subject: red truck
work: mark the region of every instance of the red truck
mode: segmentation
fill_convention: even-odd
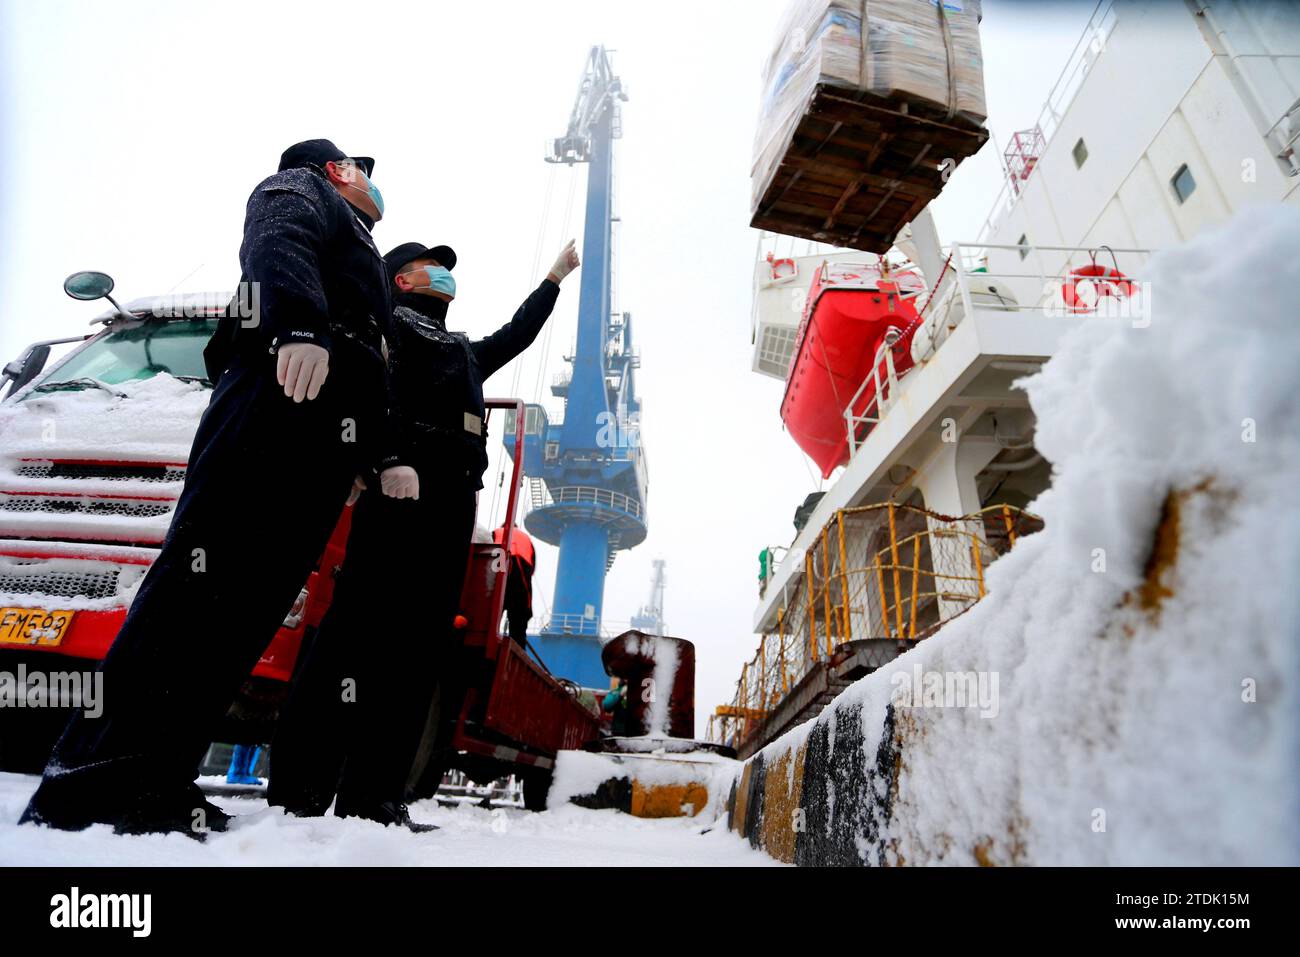
[[[102,274],[77,273],[64,286],[76,299],[108,298],[114,305],[92,322],[100,328],[83,336],[37,342],[0,372],[0,464],[0,674],[87,672],[107,653],[143,576],[161,545],[184,480],[188,451],[211,386],[207,380],[201,353],[231,299],[230,294],[198,294],[134,300],[121,307],[111,298],[112,280]],[[506,565],[498,546],[475,544],[465,579],[463,643],[431,714],[412,785],[417,794],[431,796],[446,769],[457,766],[476,779],[521,771],[533,806],[540,804],[556,749],[580,746],[598,734],[598,717],[577,701],[576,690],[555,680],[500,634]],[[335,573],[343,558],[350,516],[346,508],[321,560],[227,714],[217,740],[243,744],[269,741],[302,647],[328,607]],[[39,771],[69,713],[62,707],[0,707],[0,770]],[[522,405],[515,400],[492,400],[490,410],[507,410],[508,427],[522,432]],[[512,526],[522,476],[517,462],[504,520]],[[47,369],[52,347],[72,347]]]

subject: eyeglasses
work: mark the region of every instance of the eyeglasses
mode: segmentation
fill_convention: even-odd
[[[350,182],[355,179],[358,175],[368,183],[369,177],[364,168],[360,163],[351,158],[345,158],[335,162],[335,164],[340,170],[345,181]]]

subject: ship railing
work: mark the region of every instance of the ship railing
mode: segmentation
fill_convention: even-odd
[[[1264,139],[1289,176],[1300,176],[1300,160],[1295,151],[1295,143],[1300,137],[1296,119],[1300,106],[1294,61],[1300,60],[1300,54],[1270,51],[1241,52],[1233,37],[1239,30],[1226,29],[1217,5],[1206,2],[1189,4],[1201,22],[1209,45],[1236,87],[1253,120],[1260,127]],[[1279,118],[1264,131],[1262,123],[1275,114]],[[1263,24],[1256,24],[1253,32],[1257,37],[1268,28]]]
[[[1083,30],[1044,102],[1034,123],[1025,128],[1037,127],[1041,131],[1045,145],[1050,143],[1091,68],[1101,53],[1117,21],[1113,0],[1100,0]],[[995,153],[1002,168],[1002,185],[978,234],[981,239],[993,234],[1018,198],[1018,193],[1011,170],[1007,168],[1003,152],[993,131],[989,130]]]
[[[1296,144],[1300,137],[1300,96],[1283,109],[1278,119],[1264,132],[1264,138],[1275,152],[1276,158],[1286,164],[1288,176],[1300,176],[1300,158],[1296,151]],[[1278,67],[1278,60],[1300,60],[1300,54],[1247,53],[1232,55],[1230,59],[1235,67],[1238,60],[1249,59],[1262,59]],[[1262,112],[1267,110],[1266,101],[1250,78],[1250,72],[1238,68],[1238,73]],[[1276,71],[1277,78],[1284,81],[1288,72],[1279,67]],[[1287,85],[1287,95],[1294,96],[1296,92],[1295,85]]]
[[[938,295],[922,306],[922,318],[928,327],[943,322],[953,328],[976,308],[1008,312],[1032,312],[1059,317],[1103,314],[1112,318],[1132,318],[1136,326],[1149,324],[1147,285],[1143,273],[1153,249],[1129,248],[1106,245],[1076,246],[953,242],[949,259],[956,281],[945,284]],[[1122,281],[1107,277],[1079,279],[1073,271],[1093,264],[1120,274]]]
[[[1276,157],[1289,165],[1289,175],[1294,176],[1300,175],[1300,156],[1297,156],[1295,145],[1300,138],[1300,97],[1291,104],[1265,134],[1265,138],[1277,148]]]
[[[767,560],[766,575],[760,578],[759,585],[760,597],[766,593],[767,586],[775,577],[789,551],[788,546],[768,546],[764,549],[767,554]]]
[[[859,386],[843,411],[851,459],[856,454],[859,443],[859,434],[867,432],[881,421],[895,400],[899,376],[893,360],[893,348],[903,331],[890,327],[875,355],[871,371]],[[863,398],[863,394],[869,387],[872,391],[870,398],[860,412],[856,411]]]
[[[805,574],[786,590],[776,614],[776,631],[763,634],[753,657],[743,665],[732,700],[717,709],[710,723],[710,740],[736,746],[759,734],[768,718],[807,674],[829,661],[849,640],[880,639],[881,663],[893,657],[898,648],[920,641],[985,597],[987,568],[1022,536],[1042,529],[1040,518],[1008,504],[993,505],[964,517],[949,517],[916,506],[882,503],[836,511],[809,549],[789,551],[784,560],[802,562]]]
[[[1150,324],[1150,295],[1143,269],[1153,250],[1102,245],[1093,247],[1022,244],[974,244],[953,242],[944,277],[920,309],[921,335],[931,343],[924,355],[913,352],[919,366],[929,360],[962,321],[976,310],[1084,318],[1093,315],[1130,321],[1134,327],[1143,328]],[[871,368],[842,411],[850,459],[899,399],[898,385],[912,369],[896,370],[893,347],[904,330],[891,327],[877,350]],[[1118,275],[1078,278],[1072,271],[1088,265],[1104,266]],[[1037,364],[1003,363],[1012,371],[1035,372]]]

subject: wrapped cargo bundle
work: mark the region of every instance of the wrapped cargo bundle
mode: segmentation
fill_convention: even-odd
[[[885,252],[897,234],[943,187],[942,163],[948,172],[987,140],[977,0],[796,0],[785,15],[775,50],[766,66],[752,173],[753,227],[875,252]]]

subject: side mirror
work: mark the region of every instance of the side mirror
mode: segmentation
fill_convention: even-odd
[[[115,283],[111,276],[105,273],[96,271],[82,271],[71,274],[64,280],[63,287],[66,294],[75,299],[87,301],[108,297],[114,289]]]
[[[0,387],[5,379],[11,381],[8,395],[11,395],[33,380],[43,370],[52,349],[49,344],[38,344],[31,347],[19,358],[7,364],[0,373]]]

